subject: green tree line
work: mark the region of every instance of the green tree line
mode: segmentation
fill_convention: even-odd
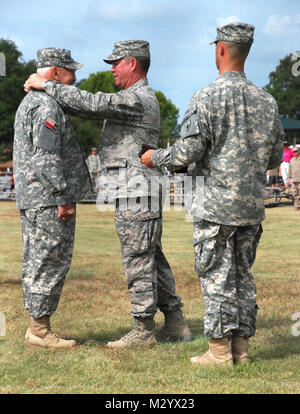
[[[4,39],[0,39],[0,51],[5,55],[6,61],[6,77],[0,77],[0,162],[12,159],[12,150],[14,130],[13,128],[15,113],[21,101],[25,95],[23,84],[30,74],[36,72],[36,61],[32,60],[25,62],[21,53],[13,41]],[[161,116],[161,131],[159,141],[159,147],[165,147],[168,142],[173,143],[179,135],[178,133],[179,129],[178,123],[179,109],[160,91],[155,91],[159,103]],[[77,130],[78,138],[86,155],[89,155],[92,146],[97,146],[101,130],[103,125],[102,121],[82,119],[72,116],[71,118],[74,126]],[[119,90],[115,84],[113,75],[108,71],[89,74],[89,78],[78,81],[77,86],[82,89],[95,93],[99,91],[109,93],[113,93]]]
[[[13,127],[16,109],[25,95],[23,85],[25,80],[31,73],[36,71],[36,64],[34,60],[26,62],[22,59],[22,53],[18,50],[16,46],[12,41],[0,39],[0,51],[5,55],[6,65],[6,77],[0,77],[0,158],[0,162],[11,159],[13,135]]]
[[[291,118],[300,120],[300,74],[299,69],[300,57],[295,57],[292,53],[281,59],[276,69],[269,74],[269,83],[263,88],[268,92],[276,99],[279,109],[280,115],[287,115]]]
[[[0,77],[0,163],[12,158],[13,130],[14,117],[19,104],[25,95],[23,85],[28,76],[36,70],[36,60],[25,62],[21,53],[13,41],[0,38],[0,50],[6,57],[6,77]],[[269,83],[263,88],[276,98],[279,109],[279,113],[300,120],[300,63],[295,71],[296,60],[300,58],[291,54],[281,59],[277,67],[269,75]],[[179,126],[178,122],[179,110],[161,91],[155,91],[159,103],[161,116],[161,129],[159,141],[159,147],[165,147],[168,142],[173,143],[179,135]],[[87,157],[91,147],[97,145],[103,122],[99,121],[82,119],[71,117],[78,134],[79,140]],[[76,85],[80,88],[95,93],[99,91],[113,93],[118,91],[111,73],[107,70],[106,72],[91,73],[87,79],[80,80]]]

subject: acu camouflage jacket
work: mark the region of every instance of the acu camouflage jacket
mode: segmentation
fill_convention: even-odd
[[[99,92],[95,94],[73,87],[52,82],[47,83],[45,90],[52,97],[67,111],[75,115],[90,119],[100,119],[105,120],[102,132],[100,136],[99,154],[101,169],[107,171],[107,184],[116,189],[114,198],[126,197],[149,196],[151,178],[162,174],[156,169],[150,170],[141,163],[139,153],[144,143],[157,147],[160,130],[160,116],[159,105],[153,90],[148,84],[147,79],[142,79],[134,84],[129,88],[116,93],[107,93]]]
[[[17,208],[22,209],[35,208],[56,205],[61,206],[72,202],[76,202],[91,195],[91,185],[88,171],[80,145],[77,139],[75,131],[68,118],[54,99],[39,91],[32,91],[25,96],[18,109],[15,118],[15,129],[13,155],[14,174]]]
[[[216,81],[194,94],[188,107],[181,128],[181,138],[169,149],[159,149],[153,153],[153,164],[158,167],[166,166],[171,171],[195,162],[193,173],[194,177],[204,177],[203,204],[196,196],[197,192],[193,190],[192,215],[201,219],[225,225],[243,226],[259,224],[264,218],[264,193],[266,182],[266,171],[280,164],[282,157],[283,146],[282,142],[284,133],[278,115],[278,109],[275,99],[263,90],[247,80],[245,74],[241,72],[227,72],[220,75]]]

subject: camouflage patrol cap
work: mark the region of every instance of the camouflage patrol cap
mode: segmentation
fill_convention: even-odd
[[[140,57],[146,57],[150,58],[149,42],[141,40],[129,40],[127,41],[121,41],[114,44],[114,48],[112,54],[105,59],[102,60],[107,63],[111,63],[115,61],[123,58],[127,56]]]
[[[251,25],[244,23],[238,22],[234,22],[229,24],[217,27],[217,38],[209,44],[217,43],[219,41],[237,43],[244,43],[253,44],[253,36],[255,27]]]
[[[37,55],[38,59],[37,68],[50,67],[54,66],[63,67],[68,69],[75,70],[80,69],[83,65],[73,60],[71,56],[71,51],[66,49],[50,48],[46,48],[37,50]]]

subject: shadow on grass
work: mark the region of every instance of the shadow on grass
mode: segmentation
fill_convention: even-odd
[[[257,329],[269,329],[277,327],[285,327],[291,325],[291,319],[290,319],[286,317],[271,317],[273,316],[267,317],[260,317],[258,314],[257,321]]]
[[[17,285],[22,285],[22,281],[20,277],[19,279],[4,279],[4,280],[0,282],[0,286],[8,286],[12,285],[10,286]]]
[[[204,335],[204,324],[203,319],[186,319],[186,321],[192,333],[194,339],[205,336]]]
[[[268,340],[268,344],[263,344],[260,348],[258,345],[254,356],[264,360],[279,359],[283,359],[291,357],[291,356],[300,355],[299,338],[295,337],[288,337],[284,338],[275,336]]]
[[[119,339],[127,333],[128,333],[130,329],[118,329],[113,331],[107,330],[103,330],[99,332],[99,331],[100,330],[96,329],[94,331],[90,330],[85,334],[81,336],[77,336],[76,339],[77,342],[82,345],[90,343],[97,343],[101,345],[105,345],[110,341],[114,341]]]
[[[91,343],[97,343],[103,345],[110,341],[118,340],[126,334],[132,329],[130,328],[125,329],[123,328],[118,328],[114,330],[99,330],[99,328],[95,328],[95,330],[89,330],[84,334],[75,338],[77,342],[81,345]],[[203,324],[203,320],[191,320],[187,319],[186,321],[192,333],[194,339],[198,338],[203,337],[204,328]],[[157,324],[155,328],[155,333],[157,333],[162,326],[161,324]]]
[[[293,355],[300,355],[299,337],[293,336],[291,330],[287,334],[287,328],[292,328],[293,321],[287,317],[274,317],[258,317],[257,322],[257,329],[262,331],[254,337],[257,338],[256,351],[257,357],[267,360],[280,358],[279,359],[287,358]],[[251,345],[251,338],[249,344]]]
[[[68,277],[69,280],[90,280],[94,278],[95,277],[95,273],[92,271],[87,270],[83,270],[77,271],[79,272],[72,270],[74,271],[69,272]]]

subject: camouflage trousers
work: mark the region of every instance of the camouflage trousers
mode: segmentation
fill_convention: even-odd
[[[215,338],[227,337],[231,334],[242,336],[246,335],[254,336],[256,328],[256,314],[257,310],[256,299],[256,286],[250,269],[255,260],[256,251],[262,232],[262,225],[246,226],[241,227],[221,225],[202,220],[194,223],[194,235],[195,265],[196,271],[200,278],[205,307],[204,328],[204,336]]]
[[[75,228],[75,215],[70,221],[63,221],[57,217],[57,206],[51,206],[31,209],[20,210],[20,216],[22,227],[22,246],[23,250],[22,263],[22,280],[24,303],[25,309],[27,309],[32,317],[39,318],[45,315],[52,315],[57,308],[63,287],[65,278],[71,264],[74,240]]]
[[[98,182],[97,183],[98,177],[98,173],[90,172],[90,177],[93,191],[96,191],[97,190]]]
[[[183,305],[180,298],[175,294],[175,281],[169,264],[162,251],[161,239],[162,233],[162,224],[161,211],[156,212],[148,211],[130,211],[132,210],[120,211],[116,210],[115,215],[115,224],[117,233],[121,242],[122,260],[127,279],[128,289],[132,307],[132,316],[140,318],[154,316],[158,309],[164,312],[181,308]]]

